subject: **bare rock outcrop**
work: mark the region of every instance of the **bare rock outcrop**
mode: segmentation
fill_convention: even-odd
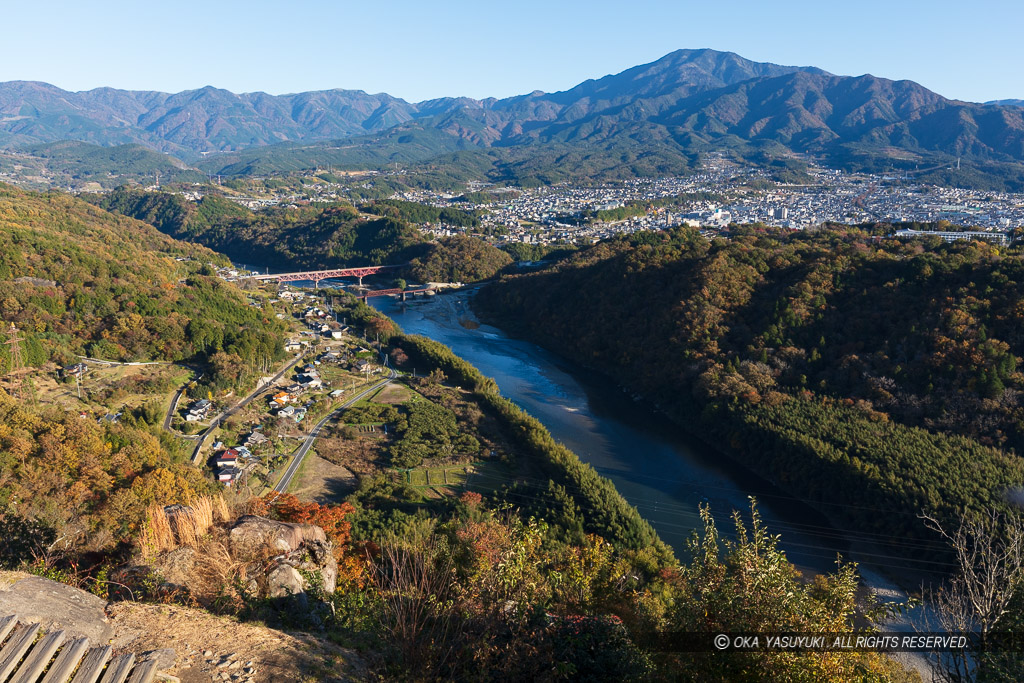
[[[38,623],[48,630],[63,629],[73,635],[86,636],[94,642],[105,643],[113,634],[113,629],[105,613],[106,601],[88,592],[41,577],[11,572],[0,575],[0,616],[17,614],[22,621]]]
[[[261,576],[250,571],[249,592],[272,598],[299,595],[303,597],[310,588],[306,577],[319,577],[319,589],[326,593],[334,593],[338,571],[332,545],[321,528],[313,525],[285,523],[250,515],[240,517],[229,533],[232,554],[238,561],[262,563],[265,568]]]
[[[245,559],[254,557],[269,547],[280,552],[290,552],[296,550],[307,541],[327,542],[326,536],[322,528],[312,525],[286,523],[252,515],[246,515],[239,518],[230,531],[232,551],[238,559]]]

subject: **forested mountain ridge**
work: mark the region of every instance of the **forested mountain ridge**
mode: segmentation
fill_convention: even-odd
[[[476,301],[482,312],[569,356],[609,374],[658,402],[669,415],[756,471],[813,504],[845,528],[904,538],[928,538],[917,516],[924,510],[953,519],[964,510],[1003,505],[1007,492],[1024,484],[1023,377],[1016,367],[1024,350],[1020,302],[1024,296],[1024,258],[983,243],[943,244],[874,239],[870,231],[837,227],[812,235],[748,229],[728,240],[709,241],[690,229],[617,238],[584,251],[543,272],[506,277],[481,291]],[[883,517],[867,510],[892,510]]]
[[[405,262],[424,251],[426,246],[420,232],[402,220],[387,216],[368,220],[351,206],[266,209],[257,214],[221,197],[209,194],[196,204],[173,194],[130,190],[123,188],[97,200],[106,209],[142,220],[176,238],[196,242],[227,255],[239,262],[277,269],[310,270],[341,266],[373,265]]]
[[[103,145],[138,143],[175,155],[270,144],[291,139],[340,137],[378,130],[412,119],[415,107],[388,95],[369,95],[361,91],[334,90],[275,96],[259,93],[236,94],[209,86],[176,94],[103,88],[82,92],[68,92],[45,83],[15,81],[0,84],[0,115],[5,120],[0,127],[0,144],[10,147],[71,138]]]
[[[338,90],[275,96],[260,93],[236,94],[210,87],[174,94],[103,89],[71,94],[45,84],[18,82],[0,84],[0,143],[9,147],[72,138],[100,144],[138,143],[194,161],[207,152],[220,152],[201,161],[203,170],[220,173],[281,172],[327,165],[362,168],[433,161],[503,180],[532,179],[551,183],[567,172],[591,178],[684,173],[701,153],[725,152],[747,158],[810,153],[828,164],[863,170],[891,166],[909,169],[963,159],[977,165],[973,173],[1016,188],[1024,185],[1024,108],[1009,104],[974,104],[947,99],[911,81],[893,81],[868,75],[839,77],[812,67],[790,67],[753,62],[732,53],[709,50],[678,50],[658,60],[554,93],[539,92],[501,99],[442,98],[413,104],[390,96]]]
[[[227,255],[236,261],[254,267],[281,270],[310,270],[367,265],[409,265],[407,275],[420,282],[474,281],[490,277],[511,262],[511,258],[504,252],[475,237],[454,235],[431,243],[412,223],[444,221],[468,226],[479,222],[475,215],[456,209],[438,209],[407,202],[384,201],[367,204],[359,209],[346,205],[323,207],[275,208],[252,212],[222,197],[208,194],[195,204],[175,194],[120,189],[95,200],[103,208],[144,221],[173,237],[198,243]]]
[[[894,81],[873,76],[838,76],[816,69],[757,64],[728,53],[681,50],[650,64],[553,94],[538,92],[475,106],[456,107],[433,116],[412,119],[385,131],[343,141],[253,149],[204,162],[208,170],[268,172],[326,162],[339,165],[433,162],[502,181],[550,183],[577,177],[611,178],[685,173],[701,153],[720,152],[757,162],[759,158],[809,153],[829,165],[865,171],[893,167],[909,169],[947,164],[959,157],[973,162],[972,170],[948,179],[960,183],[987,183],[994,187],[1024,188],[1024,112],[1020,107],[966,103],[947,99],[911,81]]]
[[[194,360],[203,362],[222,352],[252,373],[282,355],[283,328],[277,320],[267,320],[258,309],[251,307],[237,288],[215,277],[206,264],[224,262],[223,258],[200,246],[177,241],[160,233],[150,225],[108,212],[60,192],[40,194],[0,186],[0,319],[17,324],[25,339],[26,363],[37,366],[49,361],[65,364],[75,361],[78,353],[110,360]],[[5,368],[8,364],[8,348],[0,350]]]
[[[103,145],[139,143],[170,153],[228,151],[292,140],[340,138],[383,130],[416,118],[436,116],[459,110],[509,109],[521,112],[547,108],[547,99],[531,95],[500,100],[447,97],[413,103],[385,94],[368,94],[362,91],[337,89],[275,96],[260,92],[237,94],[210,86],[178,93],[120,90],[106,87],[82,92],[68,92],[44,82],[15,81],[0,83],[0,143],[8,147],[70,138]],[[613,103],[625,98],[677,87],[682,79],[688,92],[701,91],[753,77],[786,73],[796,68],[751,62],[733,54],[702,50],[680,50],[665,58],[673,63],[665,67],[643,66],[595,81],[587,81],[569,91],[551,96],[562,105],[586,99]]]
[[[136,143],[111,146],[103,146],[72,140],[27,146],[15,151],[0,151],[0,174],[22,178],[22,185],[28,189],[52,187],[65,188],[69,186],[92,189],[111,188],[132,182],[149,185],[157,181],[197,182],[207,180],[206,176],[177,159]]]

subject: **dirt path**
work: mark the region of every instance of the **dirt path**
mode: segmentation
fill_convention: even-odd
[[[313,637],[293,635],[254,624],[241,623],[200,610],[171,605],[124,603],[111,603],[107,611],[117,633],[111,643],[115,649],[138,652],[167,648],[176,650],[175,666],[168,671],[185,683],[208,683],[215,681],[267,682],[332,681],[362,680],[365,675],[357,654]]]

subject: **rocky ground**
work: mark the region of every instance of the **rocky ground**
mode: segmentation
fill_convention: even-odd
[[[206,683],[212,681],[268,682],[347,681],[365,679],[365,669],[356,654],[320,639],[305,635],[294,635],[255,624],[241,623],[200,610],[182,607],[121,602],[109,605],[107,612],[116,632],[112,642],[116,649],[139,652],[172,647],[176,653],[175,666],[167,671],[185,683]]]
[[[160,670],[186,683],[228,682],[261,683],[364,680],[368,671],[356,653],[309,634],[294,634],[180,605],[143,603],[130,600],[110,602],[88,592],[30,574],[0,571],[0,617],[16,614],[22,622],[40,623],[44,630],[63,629],[73,635],[86,635],[94,645],[111,644],[115,655],[125,652],[160,657]],[[154,566],[188,593],[201,594],[203,561],[218,548],[226,558],[220,563],[225,571],[240,572],[236,578],[246,580],[253,595],[282,601],[297,609],[305,608],[307,586],[299,570],[319,575],[324,591],[333,592],[337,570],[331,546],[318,526],[279,523],[261,517],[243,516],[230,528],[213,528],[200,548],[181,547],[154,559]]]

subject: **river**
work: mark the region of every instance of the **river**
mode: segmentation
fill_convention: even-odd
[[[690,533],[701,525],[697,508],[707,502],[724,537],[733,536],[732,510],[749,510],[748,495],[758,498],[758,508],[770,532],[781,534],[781,546],[795,566],[814,572],[833,572],[837,553],[847,557],[851,551],[845,535],[829,525],[816,511],[704,446],[658,413],[650,404],[632,398],[606,378],[527,341],[510,337],[496,327],[480,324],[468,306],[469,293],[463,292],[404,302],[388,297],[373,298],[370,304],[393,319],[408,333],[420,334],[445,344],[496,381],[502,393],[543,423],[555,437],[603,475],[611,479],[619,491],[647,519],[682,559]],[[891,559],[881,556],[869,564],[884,569]]]

